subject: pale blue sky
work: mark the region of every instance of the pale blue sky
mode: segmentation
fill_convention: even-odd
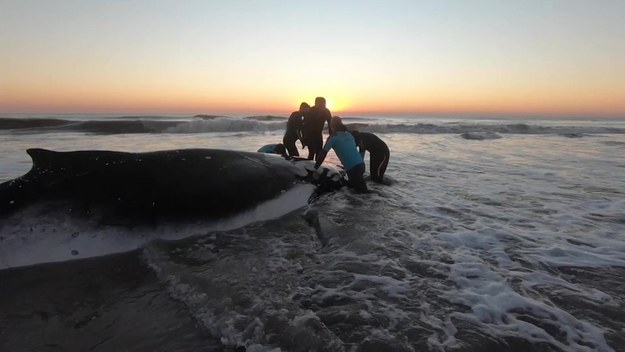
[[[129,108],[136,102],[137,109],[173,110],[189,108],[260,109],[278,108],[281,101],[289,105],[310,95],[326,94],[341,109],[421,111],[521,111],[525,106],[529,112],[625,114],[625,1],[192,1],[60,1],[0,0],[0,76],[0,108],[7,110],[83,109],[87,106],[101,106],[96,109]]]

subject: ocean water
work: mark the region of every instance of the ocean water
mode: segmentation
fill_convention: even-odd
[[[225,223],[185,223],[132,226],[104,224],[88,219],[77,219],[64,209],[46,213],[35,205],[0,219],[0,350],[5,351],[246,351],[625,351],[625,121],[452,119],[360,116],[343,118],[345,123],[361,131],[372,131],[387,143],[392,153],[387,173],[392,185],[369,184],[372,193],[361,195],[344,188],[306,204],[299,195],[281,197],[253,215],[244,214]],[[254,151],[264,144],[282,141],[285,116],[150,116],[75,116],[50,117],[6,116],[0,119],[0,183],[26,174],[32,165],[25,149],[150,151],[183,148],[213,148]],[[329,242],[324,247],[319,241],[320,233]],[[339,164],[332,152],[327,162]]]

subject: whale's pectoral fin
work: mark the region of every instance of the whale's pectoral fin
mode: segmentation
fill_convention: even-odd
[[[314,228],[317,237],[321,243],[322,247],[326,247],[329,243],[328,239],[323,232],[321,226],[319,218],[319,214],[317,210],[313,209],[308,209],[303,215],[304,218],[309,225]]]

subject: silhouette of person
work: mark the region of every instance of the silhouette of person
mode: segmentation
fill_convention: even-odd
[[[323,139],[322,134],[325,123],[328,123],[329,134],[332,134],[331,120],[332,116],[330,111],[326,107],[326,100],[322,97],[317,97],[315,100],[315,104],[308,113],[304,115],[303,123],[303,127],[305,142],[309,150],[308,160],[316,159],[323,146]]]
[[[287,122],[287,125],[284,137],[283,138],[283,143],[291,157],[300,156],[295,143],[299,139],[303,146],[305,146],[305,143],[303,135],[303,119],[305,114],[309,112],[310,106],[306,102],[302,102],[298,111],[294,111],[290,116]]]
[[[369,151],[370,155],[370,172],[372,181],[379,183],[383,183],[383,177],[389,162],[390,152],[388,147],[385,142],[375,135],[371,133],[355,131],[351,131],[360,152],[364,160],[365,151]]]
[[[279,144],[269,144],[265,145],[260,148],[259,148],[257,152],[261,153],[278,154],[284,156],[286,156],[286,150],[285,146],[281,143],[277,143]]]
[[[325,159],[330,149],[333,149],[346,170],[349,182],[349,186],[353,188],[359,193],[364,193],[368,191],[363,176],[365,165],[362,157],[358,150],[353,136],[348,131],[338,116],[334,116],[331,120],[331,125],[333,133],[327,140],[319,154],[314,167],[318,168]]]

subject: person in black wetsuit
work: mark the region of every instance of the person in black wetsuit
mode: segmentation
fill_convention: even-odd
[[[323,146],[323,139],[322,134],[325,123],[328,123],[329,134],[332,134],[331,120],[332,116],[330,111],[326,107],[326,100],[322,97],[317,97],[315,100],[315,104],[308,113],[304,115],[303,123],[304,139],[309,151],[308,159],[311,160],[316,159]]]
[[[306,102],[302,102],[298,111],[294,111],[290,116],[287,122],[287,126],[285,134],[283,138],[283,143],[291,157],[300,156],[295,143],[299,139],[304,147],[306,144],[303,135],[303,118],[308,111],[309,113],[310,107]]]
[[[370,172],[372,181],[379,183],[383,183],[383,177],[389,161],[390,155],[389,149],[385,142],[375,135],[371,133],[354,131],[351,132],[357,144],[360,154],[364,157],[365,151],[369,151],[370,155]]]

